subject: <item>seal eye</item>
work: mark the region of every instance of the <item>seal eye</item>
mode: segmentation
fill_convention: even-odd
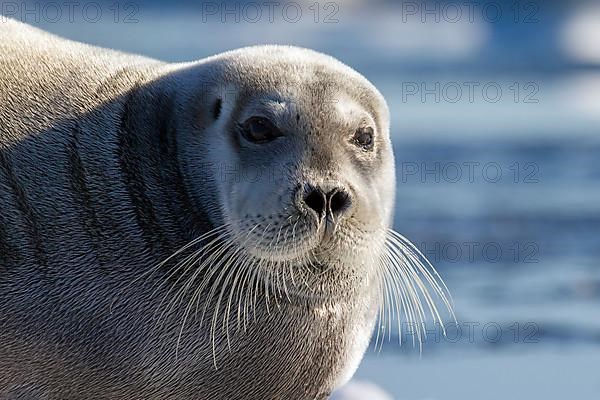
[[[241,133],[244,138],[253,143],[265,143],[273,140],[281,135],[281,132],[273,125],[271,121],[263,117],[251,117],[242,124],[241,125]]]
[[[363,127],[357,129],[354,135],[353,140],[354,143],[365,150],[371,150],[374,144],[373,135],[373,129],[370,127]]]

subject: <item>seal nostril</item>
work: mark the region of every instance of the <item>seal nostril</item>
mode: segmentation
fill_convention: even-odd
[[[346,191],[342,190],[338,190],[330,196],[330,206],[331,212],[335,215],[341,214],[345,211],[350,208],[351,202],[350,196]]]
[[[310,190],[304,197],[304,202],[308,207],[312,209],[321,217],[324,213],[326,205],[325,194],[320,190],[315,188]]]

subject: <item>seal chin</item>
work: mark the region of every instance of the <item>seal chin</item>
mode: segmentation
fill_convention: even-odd
[[[325,220],[320,223],[304,216],[287,217],[295,223],[272,222],[265,227],[257,225],[241,236],[237,241],[241,249],[258,263],[282,263],[300,266],[305,265],[313,267],[325,263],[319,259],[330,258],[325,256],[329,254],[343,253],[351,243],[345,243],[346,238],[337,235],[341,230],[337,224]]]
[[[296,234],[289,234],[290,227],[272,222],[278,228],[273,228],[274,233],[267,233],[263,236],[273,237],[271,244],[263,245],[245,242],[243,251],[250,257],[252,266],[261,272],[274,292],[285,292],[285,296],[294,303],[309,301],[320,303],[346,297],[350,288],[365,288],[364,282],[376,275],[377,261],[382,251],[377,245],[379,236],[376,231],[369,231],[360,229],[348,222],[328,226],[326,220],[316,225],[310,218],[300,218],[303,224],[295,223],[290,225],[296,228]],[[261,227],[254,230],[262,236]],[[262,228],[268,232],[272,228]]]

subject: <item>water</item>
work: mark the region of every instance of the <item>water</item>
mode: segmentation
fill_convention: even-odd
[[[566,46],[564,36],[579,43],[568,28],[577,33],[577,15],[592,15],[584,9],[592,2],[569,8],[561,3],[539,3],[538,23],[517,24],[508,20],[488,24],[479,17],[474,23],[439,23],[403,22],[397,8],[381,10],[346,7],[341,2],[340,23],[325,25],[303,20],[299,23],[203,23],[197,7],[184,12],[141,5],[135,25],[103,21],[93,24],[78,20],[73,23],[39,23],[43,28],[76,39],[174,61],[194,59],[245,45],[263,43],[288,43],[314,48],[337,56],[364,74],[380,88],[390,105],[398,182],[394,228],[412,240],[436,265],[453,294],[459,329],[447,318],[448,338],[442,337],[440,326],[429,325],[424,350],[412,346],[410,332],[405,329],[401,348],[396,332],[380,352],[370,349],[354,378],[376,383],[397,399],[429,400],[530,398],[534,399],[597,398],[600,388],[596,365],[600,357],[600,163],[600,73],[596,64],[586,59],[586,48]],[[471,100],[467,88],[474,82],[478,85]],[[497,100],[493,93],[499,87],[502,94]],[[502,7],[510,7],[509,2],[497,2]]]
[[[439,268],[454,296],[458,325],[448,324],[447,338],[443,337],[439,328],[432,327],[422,354],[408,342],[399,347],[394,341],[385,345],[383,353],[369,352],[355,377],[376,382],[400,399],[516,398],[534,398],[557,399],[576,394],[593,398],[600,388],[593,363],[600,355],[600,271],[598,264],[600,250],[599,168],[597,162],[600,149],[596,140],[500,140],[496,138],[474,144],[469,140],[438,141],[396,146],[398,177],[396,228],[410,237]],[[402,339],[411,339],[411,334],[405,334]],[[485,164],[494,165],[485,172]],[[474,166],[469,175],[467,165]]]

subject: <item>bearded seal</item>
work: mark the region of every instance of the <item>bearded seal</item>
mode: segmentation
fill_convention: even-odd
[[[394,204],[395,181],[388,109],[382,96],[363,76],[333,58],[310,50],[283,46],[258,46],[227,52],[195,62],[174,64],[72,42],[11,20],[0,25],[0,366],[0,393],[3,398],[61,399],[323,399],[352,376],[367,346],[384,303],[418,321],[423,315],[422,298],[432,305],[426,284],[445,300],[441,283],[404,238],[390,230]]]

